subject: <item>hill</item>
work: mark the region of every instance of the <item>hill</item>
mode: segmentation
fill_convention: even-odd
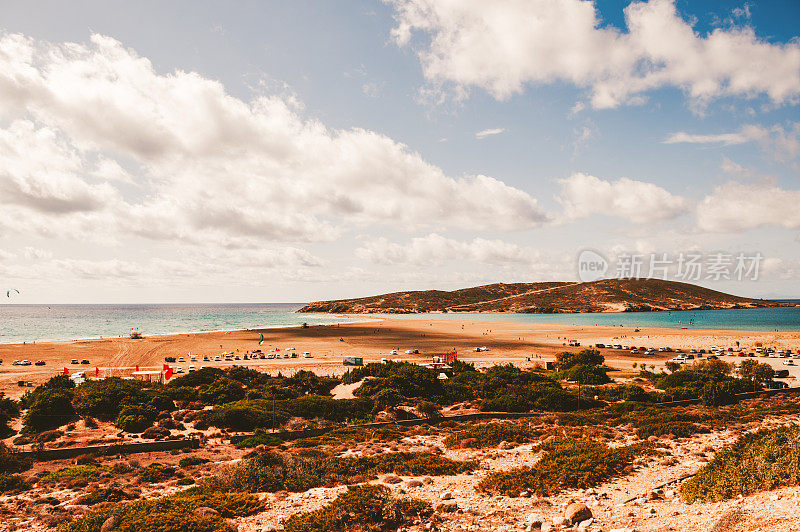
[[[774,301],[746,298],[728,294],[691,284],[657,279],[606,279],[592,282],[550,282],[505,284],[500,283],[451,291],[430,290],[398,292],[368,297],[309,303],[298,312],[357,313],[485,312],[540,313],[603,312],[717,309],[767,307],[783,305]]]

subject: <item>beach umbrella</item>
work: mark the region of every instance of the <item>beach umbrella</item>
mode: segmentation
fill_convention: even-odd
[[[69,371],[67,367],[64,367],[63,370],[63,374],[65,375],[69,375]]]

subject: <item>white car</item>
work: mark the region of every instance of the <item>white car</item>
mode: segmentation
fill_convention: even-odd
[[[310,352],[304,352],[303,355],[304,358],[313,358],[313,357]]]
[[[221,361],[221,357],[218,355],[214,357],[214,360],[217,361]]]
[[[289,347],[291,348],[287,348],[286,351],[295,351],[295,348],[293,347]]]
[[[194,365],[190,365],[189,367],[188,365],[188,372],[192,372],[196,371],[196,367]]]
[[[788,359],[783,361],[783,365],[790,366],[795,366],[795,364],[793,360],[792,359]]]
[[[178,367],[175,369],[175,373],[184,373],[184,371],[182,367]]]

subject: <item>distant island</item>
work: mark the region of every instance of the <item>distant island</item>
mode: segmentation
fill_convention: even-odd
[[[428,290],[399,292],[360,298],[315,302],[306,305],[298,312],[345,313],[379,313],[398,314],[460,312],[557,313],[579,313],[728,309],[770,307],[794,305],[775,301],[741,297],[686,283],[656,279],[605,279],[592,282],[571,282],[499,283],[451,291]]]

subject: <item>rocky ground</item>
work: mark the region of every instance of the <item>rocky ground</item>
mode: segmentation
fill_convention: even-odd
[[[800,488],[782,488],[722,502],[688,504],[680,497],[680,484],[675,481],[694,473],[712,458],[717,451],[731,444],[744,432],[800,422],[800,415],[786,415],[687,438],[664,437],[651,439],[659,451],[654,455],[637,459],[630,474],[587,490],[569,490],[544,499],[523,492],[519,497],[493,496],[477,490],[478,482],[492,472],[533,464],[541,456],[533,444],[516,445],[503,442],[495,447],[480,449],[447,449],[443,442],[451,429],[432,427],[428,430],[410,431],[398,441],[373,440],[343,447],[341,454],[371,454],[401,450],[440,452],[450,459],[476,461],[480,467],[472,473],[451,476],[417,477],[383,475],[371,482],[385,484],[397,496],[425,499],[438,509],[435,515],[409,527],[409,531],[445,530],[460,531],[580,530],[584,531],[661,530],[689,531],[726,530],[800,530]],[[184,452],[165,452],[103,459],[99,462],[110,469],[125,463],[135,471],[130,474],[115,475],[112,480],[88,478],[56,483],[35,483],[29,491],[0,496],[0,531],[23,530],[51,530],[59,523],[85,513],[90,508],[76,503],[79,496],[96,487],[116,487],[136,497],[152,498],[171,494],[183,488],[175,478],[162,483],[146,483],[135,477],[136,468],[155,463],[176,466]],[[280,529],[282,521],[296,513],[317,509],[336,498],[346,486],[314,488],[303,493],[266,493],[258,495],[269,503],[268,511],[235,521],[240,532],[266,532]],[[210,463],[184,470],[186,476],[197,481],[242,458],[246,451],[236,449],[222,439],[210,439],[205,449],[191,454],[209,459]],[[627,445],[637,440],[631,427],[618,427],[610,432],[610,446]],[[29,476],[74,465],[74,459],[36,464]],[[109,428],[100,426],[97,433],[107,433]]]
[[[665,451],[655,458],[641,458],[634,473],[587,490],[567,491],[549,498],[491,496],[478,492],[475,487],[488,472],[529,465],[537,460],[538,455],[531,444],[516,446],[506,445],[484,450],[444,450],[445,457],[460,460],[477,460],[482,468],[473,474],[439,477],[398,477],[388,475],[379,480],[399,496],[409,496],[427,500],[439,509],[434,519],[420,524],[410,530],[492,530],[496,532],[522,530],[645,531],[800,530],[800,488],[784,488],[718,503],[688,504],[681,499],[678,482],[660,487],[664,484],[694,473],[714,456],[715,451],[731,444],[744,431],[800,422],[799,416],[764,419],[762,423],[674,440],[664,438],[659,441]],[[265,532],[280,528],[281,520],[297,512],[317,509],[330,501],[346,488],[314,488],[306,493],[265,495],[273,505],[269,511],[238,520],[239,532]],[[443,450],[442,437],[415,436],[404,440],[413,450],[437,446]],[[574,502],[586,506],[592,517],[571,524],[566,522],[565,513]]]

